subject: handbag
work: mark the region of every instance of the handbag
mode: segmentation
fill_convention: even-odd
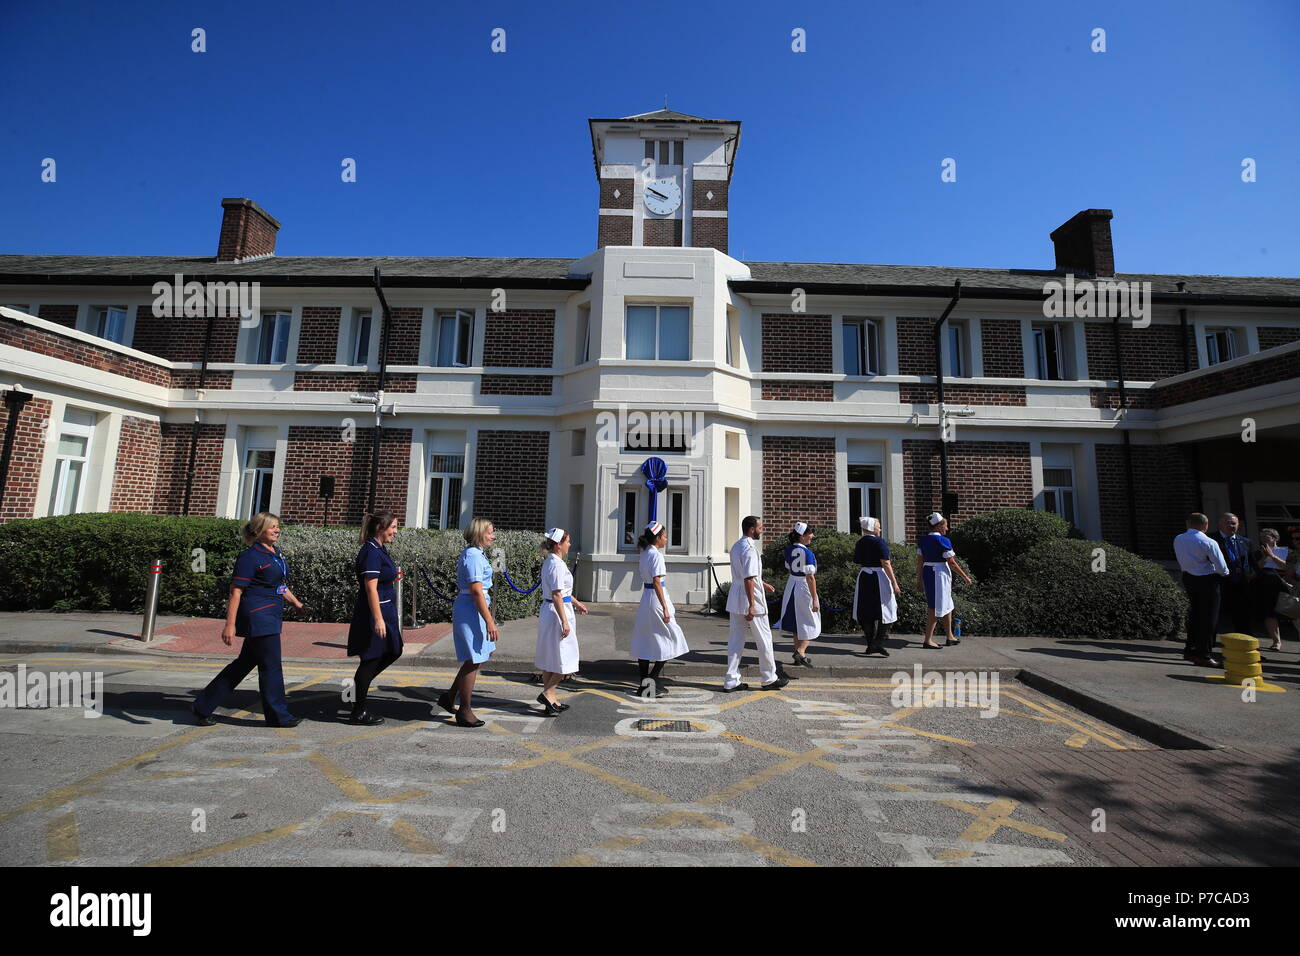
[[[1284,589],[1277,596],[1274,609],[1276,614],[1300,620],[1300,598],[1295,595],[1289,585],[1284,582]]]

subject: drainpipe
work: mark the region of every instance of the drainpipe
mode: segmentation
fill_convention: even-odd
[[[196,468],[197,447],[200,425],[200,411],[196,407],[192,426],[186,480],[181,515],[189,515],[192,495],[192,489]],[[210,302],[207,310],[208,314],[200,367],[199,377],[196,389],[196,397],[201,399],[205,386],[215,317],[213,308]]]
[[[936,377],[936,396],[938,408],[938,423],[940,439],[940,476],[941,490],[940,507],[943,508],[948,494],[948,468],[947,443],[944,439],[945,413],[944,382],[941,342],[941,329],[961,296],[961,280],[957,278],[954,282],[952,297],[941,316],[933,323],[932,332]]]
[[[1131,437],[1127,426],[1128,404],[1122,352],[1120,340],[1119,317],[1117,313],[1112,320],[1112,336],[1116,359],[1116,371],[1120,408],[1119,412],[1120,418],[1125,476],[1127,492],[1126,499],[1126,510],[1130,544],[1135,553],[1138,549],[1138,539],[1136,507],[1134,498],[1135,490],[1133,467]]]
[[[3,504],[8,472],[20,414],[23,408],[34,396],[21,390],[21,386],[16,385],[4,394],[4,402],[8,411],[7,423],[3,443],[3,448],[0,452],[0,507]]]
[[[370,514],[375,514],[383,411],[384,390],[386,382],[386,370],[391,328],[391,313],[383,291],[380,268],[375,266],[373,276],[373,284],[380,303],[383,317],[379,349],[379,369],[377,387],[375,398],[375,426],[373,434],[367,509]]]

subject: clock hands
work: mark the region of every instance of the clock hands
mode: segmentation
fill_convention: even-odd
[[[668,201],[668,197],[654,189],[647,186],[647,191],[653,194],[666,201]]]

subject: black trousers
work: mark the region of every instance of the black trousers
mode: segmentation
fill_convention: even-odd
[[[869,647],[874,648],[883,646],[883,642],[888,635],[891,624],[878,620],[872,621],[868,620],[859,622],[864,634],[865,639]]]
[[[1212,574],[1200,576],[1182,572],[1182,584],[1189,600],[1185,653],[1191,656],[1206,657],[1211,656],[1220,604],[1219,576]]]
[[[1250,583],[1241,577],[1219,577],[1218,581],[1220,594],[1220,612],[1234,632],[1248,635],[1252,634],[1252,609]]]

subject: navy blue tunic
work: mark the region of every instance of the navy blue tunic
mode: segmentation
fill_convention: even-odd
[[[257,542],[239,555],[236,561],[231,581],[232,585],[242,589],[240,604],[236,612],[235,625],[236,635],[242,637],[258,637],[282,633],[284,593],[287,588],[287,565],[280,550]]]
[[[372,540],[362,546],[354,563],[359,589],[348,637],[348,656],[358,656],[363,660],[371,660],[386,655],[401,656],[403,645],[400,628],[400,611],[397,605],[396,582],[398,570],[386,548]],[[375,630],[365,582],[372,578],[378,581],[378,598],[387,636],[381,638]]]

